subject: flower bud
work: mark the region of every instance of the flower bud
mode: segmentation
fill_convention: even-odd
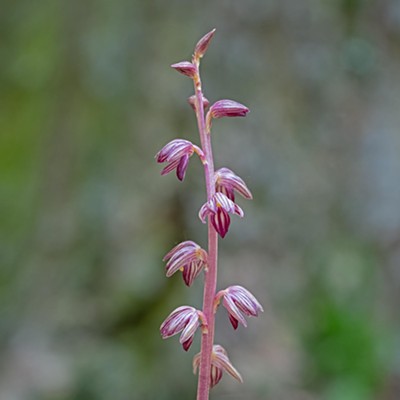
[[[196,95],[193,95],[188,98],[188,102],[195,111],[196,111]],[[204,111],[209,105],[209,101],[206,97],[202,96],[203,101],[203,105]]]
[[[216,29],[213,29],[201,38],[196,45],[194,53],[195,58],[199,59],[203,57],[208,47],[211,40],[215,33]]]
[[[187,61],[181,61],[183,62],[176,63],[171,65],[171,67],[182,74],[192,78],[194,77],[197,71],[196,66],[191,63]]]
[[[231,100],[223,99],[225,100],[220,100],[214,103],[211,107],[209,112],[212,118],[231,117],[244,117],[250,111],[247,107],[235,101]]]

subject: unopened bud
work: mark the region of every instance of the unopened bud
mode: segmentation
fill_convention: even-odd
[[[194,56],[198,59],[203,57],[216,30],[217,29],[213,29],[201,38],[196,45],[194,53]]]
[[[193,95],[188,98],[188,102],[195,111],[196,111],[196,95]],[[202,96],[203,102],[203,108],[206,109],[209,105],[209,101],[206,97]]]
[[[176,63],[171,65],[171,67],[182,74],[192,78],[194,77],[197,71],[196,66],[191,63],[187,61],[181,61],[183,62]]]
[[[210,113],[212,118],[233,117],[244,117],[250,111],[247,107],[235,101],[231,100],[223,99],[225,100],[220,100],[216,102],[212,105],[210,109]]]

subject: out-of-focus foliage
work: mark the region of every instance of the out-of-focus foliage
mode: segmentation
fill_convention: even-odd
[[[247,105],[252,110],[246,119],[215,121],[213,135],[217,167],[228,166],[244,178],[254,193],[254,202],[239,201],[246,213],[245,220],[234,219],[229,236],[221,242],[220,287],[240,283],[253,291],[266,308],[262,318],[251,320],[248,328],[233,332],[222,309],[218,314],[217,338],[245,379],[243,386],[225,377],[213,391],[214,399],[283,400],[394,400],[400,397],[400,343],[398,310],[400,301],[400,3],[396,0],[291,1],[287,0],[247,1],[30,0],[3,0],[0,13],[0,361],[0,399],[8,400],[194,399],[196,380],[191,371],[191,358],[199,349],[198,337],[188,355],[183,353],[176,339],[161,341],[158,326],[171,309],[182,304],[201,305],[201,281],[188,290],[178,275],[166,280],[161,259],[179,240],[188,239],[204,244],[206,231],[196,214],[205,197],[201,165],[193,158],[184,183],[179,183],[172,174],[161,178],[153,155],[176,135],[198,142],[194,117],[185,99],[192,94],[191,82],[168,67],[172,63],[189,57],[197,39],[215,26],[218,31],[202,64],[205,92],[210,101],[230,97]]]

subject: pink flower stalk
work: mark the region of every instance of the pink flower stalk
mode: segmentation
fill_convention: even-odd
[[[211,388],[215,386],[220,380],[222,378],[223,372],[226,372],[241,383],[244,382],[240,374],[233,365],[230,361],[226,351],[222,346],[218,345],[214,345],[213,347],[211,359],[210,384]],[[200,362],[201,353],[199,353],[194,356],[193,361],[193,371],[196,375]]]
[[[230,200],[235,201],[235,196],[234,192],[236,191],[240,194],[247,199],[252,199],[252,195],[250,191],[243,180],[238,176],[234,172],[227,168],[221,168],[215,172],[215,188],[216,192],[220,192],[226,195]]]
[[[166,265],[166,276],[169,277],[179,270],[182,271],[184,281],[187,286],[191,286],[194,280],[200,273],[207,264],[207,253],[199,245],[192,241],[184,241],[176,246],[164,256],[163,261],[168,261]]]
[[[162,170],[161,175],[164,175],[176,169],[176,173],[177,177],[180,181],[183,181],[185,176],[186,170],[188,166],[189,159],[196,151],[200,156],[204,155],[201,149],[194,145],[189,141],[182,139],[175,139],[170,142],[166,145],[157,153],[155,157],[158,163],[162,163],[167,162],[167,166]]]
[[[177,334],[182,331],[182,333],[179,340],[183,347],[186,352],[189,349],[193,341],[194,335],[196,331],[200,324],[199,319],[199,311],[192,307],[188,306],[181,306],[174,310],[165,320],[162,324],[160,328],[161,335],[163,339],[166,339]]]
[[[229,214],[235,214],[243,218],[244,214],[242,209],[235,203],[231,200],[224,194],[220,192],[216,192],[211,199],[202,206],[199,212],[199,217],[204,224],[206,221],[206,217],[210,215],[211,222],[216,230],[223,239],[225,237],[230,225],[230,218]]]
[[[162,171],[162,176],[176,169],[176,176],[183,181],[190,157],[195,153],[200,157],[204,168],[207,198],[198,215],[203,223],[208,222],[208,246],[206,251],[193,241],[184,241],[173,248],[164,258],[167,278],[178,271],[182,271],[184,281],[187,286],[191,286],[195,278],[204,270],[204,283],[203,306],[201,311],[189,306],[180,306],[170,314],[160,327],[161,335],[165,339],[181,332],[180,341],[185,351],[191,346],[195,332],[202,325],[201,350],[193,359],[194,372],[199,371],[198,377],[197,400],[208,400],[210,388],[219,382],[224,372],[226,372],[242,383],[242,377],[229,360],[226,350],[221,345],[214,345],[215,321],[216,309],[222,299],[232,324],[236,330],[239,323],[247,325],[245,316],[256,316],[262,311],[262,307],[251,293],[239,286],[232,286],[216,294],[217,278],[218,233],[223,239],[229,230],[231,213],[243,217],[245,212],[235,203],[235,192],[248,199],[252,199],[252,194],[242,179],[226,167],[215,171],[210,131],[212,119],[226,117],[245,117],[249,111],[247,107],[233,100],[219,100],[213,104],[205,116],[205,109],[209,106],[209,102],[204,95],[199,71],[200,61],[207,50],[215,32],[215,28],[201,38],[196,45],[191,62],[183,61],[172,65],[172,68],[193,80],[195,94],[187,100],[195,112],[201,145],[201,149],[185,139],[175,139],[162,148],[156,155],[157,162],[167,164]]]
[[[245,327],[247,327],[247,322],[243,315],[257,317],[259,313],[264,311],[262,306],[252,294],[246,289],[240,286],[235,285],[229,287],[223,291],[219,292],[216,297],[217,302],[219,302],[219,298],[223,296],[223,306],[227,309],[230,321],[234,329],[237,329],[239,322]]]

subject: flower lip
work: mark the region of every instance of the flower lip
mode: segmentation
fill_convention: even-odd
[[[166,276],[169,277],[179,270],[182,270],[182,274],[184,281],[187,286],[191,286],[194,280],[207,265],[207,252],[200,247],[199,245],[192,241],[184,241],[176,246],[166,254],[162,261],[167,261],[166,268]]]
[[[239,323],[240,323],[247,328],[247,322],[243,315],[257,317],[259,313],[264,311],[263,308],[256,298],[246,289],[238,285],[234,285],[229,287],[220,293],[224,294],[223,295],[223,306],[227,309],[230,321],[234,329],[237,329]]]
[[[164,321],[161,325],[160,328],[161,335],[164,340],[181,332],[180,340],[179,340],[183,347],[186,352],[189,349],[193,341],[193,338],[196,331],[200,324],[199,319],[199,311],[192,307],[188,306],[181,306],[174,310]]]
[[[206,222],[206,217],[209,215],[212,224],[221,237],[221,239],[225,237],[230,225],[230,218],[229,214],[235,214],[243,218],[244,214],[242,209],[235,203],[231,200],[223,193],[217,191],[211,199],[202,206],[199,212],[199,216],[200,220],[204,223]]]
[[[235,196],[234,191],[236,191],[248,200],[253,198],[251,193],[244,181],[232,171],[225,167],[216,170],[214,179],[215,183],[216,192],[220,192],[226,195],[230,200],[235,201]]]

